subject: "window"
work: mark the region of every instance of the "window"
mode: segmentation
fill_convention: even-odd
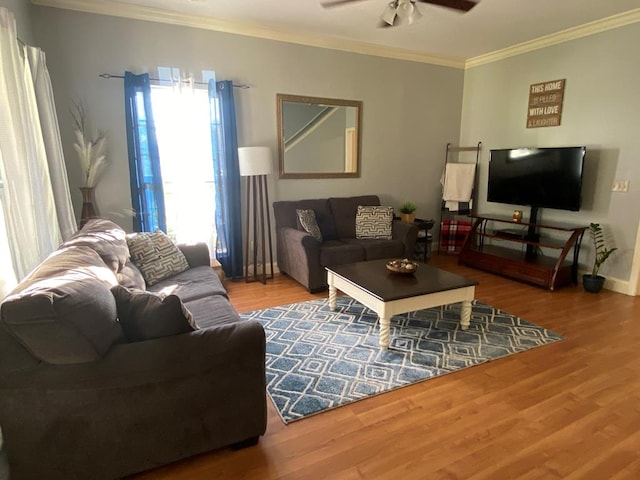
[[[212,256],[214,255],[216,241],[214,177],[212,155],[210,114],[208,93],[206,89],[186,87],[180,82],[177,86],[151,86],[151,98],[162,174],[167,228],[167,233],[175,242],[192,242],[203,241],[207,243]]]

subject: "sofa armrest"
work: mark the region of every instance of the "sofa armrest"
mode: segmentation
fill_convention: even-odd
[[[304,245],[305,248],[312,248],[317,245],[318,253],[320,243],[311,235],[307,232],[302,230],[295,229],[290,227],[282,227],[280,231],[288,244],[297,244]]]
[[[264,329],[258,321],[239,321],[233,323],[206,328],[187,333],[144,341],[114,345],[101,359],[91,362],[63,366],[40,364],[35,375],[30,377],[15,375],[3,385],[10,388],[44,389],[48,391],[82,389],[97,387],[103,390],[124,388],[174,380],[214,371],[221,377],[229,373],[237,374],[242,367],[249,367],[264,377],[265,345]]]
[[[7,375],[0,383],[0,419],[13,474],[21,478],[117,478],[185,457],[258,437],[266,431],[265,333],[258,321],[238,321],[234,323],[198,330],[190,333],[140,342],[114,345],[102,359],[90,363],[58,366],[44,364],[27,374]],[[39,463],[33,463],[33,451],[38,453]]]
[[[405,257],[412,259],[414,258],[415,252],[416,241],[419,229],[415,224],[404,222],[400,220],[394,220],[392,227],[392,238],[395,240],[399,240],[403,242],[405,246]]]
[[[183,244],[177,244],[178,247],[185,256],[190,267],[193,268],[199,266],[211,266],[211,262],[210,253],[207,244],[203,242],[197,242],[199,243]]]
[[[101,361],[105,368],[116,371],[127,371],[132,375],[140,374],[148,380],[158,373],[162,380],[172,376],[181,377],[214,371],[221,382],[226,375],[240,376],[242,371],[246,369],[253,371],[256,381],[264,386],[265,358],[265,334],[262,325],[256,321],[240,321],[232,323],[201,329],[186,334],[115,346]]]
[[[321,244],[312,236],[306,232],[289,227],[284,227],[279,229],[280,243],[284,251],[279,253],[279,258],[283,261],[283,265],[279,265],[279,269],[292,277],[305,286],[310,291],[321,289],[326,285],[326,277],[324,273],[324,269],[320,264],[320,252]]]

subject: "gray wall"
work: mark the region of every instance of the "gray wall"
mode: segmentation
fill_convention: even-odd
[[[197,29],[33,6],[33,20],[38,42],[46,53],[56,100],[74,202],[78,212],[80,202],[78,161],[72,149],[71,120],[68,113],[72,99],[84,99],[92,126],[107,131],[111,165],[96,191],[96,201],[101,213],[130,228],[131,222],[126,213],[130,207],[122,80],[100,80],[98,73],[155,72],[157,66],[173,66],[195,74],[204,69],[215,70],[217,78],[252,85],[251,89],[235,91],[240,146],[270,145],[274,154],[274,168],[277,172],[276,93],[360,100],[363,104],[362,172],[358,179],[306,180],[270,178],[270,200],[278,200],[377,193],[384,203],[397,207],[407,199],[419,205],[418,217],[438,218],[440,192],[438,181],[443,166],[445,145],[459,137],[464,72],[459,69],[368,56]]]
[[[640,36],[640,24],[631,25],[467,70],[456,69],[367,56],[215,32],[34,6],[26,0],[0,0],[0,6],[8,7],[16,16],[20,39],[44,48],[53,82],[74,203],[79,213],[81,178],[77,159],[72,149],[72,132],[69,108],[73,99],[85,100],[92,126],[108,131],[111,165],[95,194],[101,212],[126,227],[131,228],[126,144],[124,126],[122,81],[98,79],[98,72],[155,72],[156,66],[174,66],[195,74],[204,69],[215,69],[218,78],[252,85],[250,90],[236,90],[239,146],[268,145],[277,155],[275,93],[282,93],[363,100],[362,176],[357,179],[313,180],[271,180],[271,199],[276,200],[378,192],[385,203],[397,206],[407,200],[417,203],[420,218],[438,218],[440,188],[438,180],[442,169],[444,145],[448,142],[470,145],[482,140],[478,204],[480,213],[510,213],[515,207],[486,202],[486,179],[489,149],[522,146],[587,145],[583,209],[578,213],[543,209],[541,220],[586,224],[592,221],[603,223],[618,250],[602,272],[628,281],[639,216],[639,153],[640,67],[634,56]],[[567,78],[561,127],[525,129],[529,84],[561,78]],[[629,193],[611,193],[613,179],[630,179]],[[580,261],[584,268],[592,263],[587,241]]]
[[[33,45],[34,43],[30,12],[31,6],[29,0],[0,0],[0,7],[5,7],[13,13],[16,20],[16,23],[18,38],[27,44]]]
[[[640,130],[640,89],[638,83],[640,64],[636,59],[640,42],[640,24],[635,24],[466,70],[461,129],[462,143],[483,141],[479,182],[479,213],[510,213],[517,207],[486,202],[487,169],[490,149],[524,146],[560,146],[587,145],[587,152],[583,194],[583,206],[580,212],[565,212],[549,209],[541,209],[541,222],[555,220],[576,224],[601,223],[618,250],[603,267],[602,274],[624,280],[629,280],[640,211]],[[556,127],[526,129],[528,90],[531,84],[565,78],[566,84],[561,125]],[[630,179],[629,193],[611,193],[613,179]],[[591,266],[592,254],[589,240],[585,237],[585,253],[581,255],[581,265],[586,268]]]

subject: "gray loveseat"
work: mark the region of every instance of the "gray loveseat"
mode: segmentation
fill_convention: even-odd
[[[273,204],[275,220],[277,244],[277,260],[279,270],[295,279],[313,293],[321,291],[327,288],[326,266],[393,257],[413,258],[418,230],[415,225],[393,220],[391,239],[356,239],[356,213],[359,205],[366,206],[380,206],[379,196],[368,195],[342,198],[310,199],[293,201],[278,201]],[[322,235],[322,242],[318,241],[300,226],[296,212],[300,208],[313,210]]]
[[[259,322],[241,320],[230,303],[222,283],[210,267],[208,250],[204,244],[180,246],[188,262],[188,269],[149,288],[154,291],[178,295],[191,312],[199,330],[136,342],[127,341],[119,324],[116,305],[111,290],[117,283],[134,286],[141,275],[129,261],[124,232],[109,221],[90,221],[81,232],[40,264],[2,303],[0,329],[0,421],[12,479],[114,479],[227,445],[238,446],[253,445],[266,430],[265,361],[265,334]]]

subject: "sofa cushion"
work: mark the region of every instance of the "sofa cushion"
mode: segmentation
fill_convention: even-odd
[[[77,246],[84,246],[92,248],[103,260],[110,269],[116,273],[122,270],[129,258],[129,250],[127,244],[125,231],[120,227],[107,219],[89,219],[82,229],[77,232],[68,240],[62,244],[62,247]]]
[[[394,212],[393,207],[387,206],[363,206],[358,206],[355,220],[356,234],[356,239],[383,239],[390,240],[392,237],[392,224],[394,216]]]
[[[93,361],[101,357],[113,344],[122,338],[122,331],[117,321],[116,305],[109,288],[117,284],[116,276],[93,249],[85,246],[72,246],[57,250],[44,261],[10,293],[1,306],[1,319],[8,331],[36,358],[51,364],[69,364]]]
[[[180,297],[184,303],[202,297],[218,295],[227,297],[227,293],[218,276],[211,267],[201,266],[187,270],[147,288],[148,291],[160,293],[167,295],[174,294]]]
[[[344,239],[343,242],[360,246],[365,251],[365,260],[372,260],[388,258],[396,258],[405,256],[405,244],[400,240],[372,239]]]
[[[166,296],[144,291],[128,289],[119,284],[111,289],[116,302],[119,322],[128,341],[135,342],[192,332],[197,329],[192,315],[177,295],[170,295]]]
[[[187,302],[186,305],[193,315],[195,322],[199,328],[207,328],[221,325],[232,324],[241,320],[237,312],[226,298],[218,295],[219,296],[212,296],[204,297]]]
[[[322,242],[323,240],[322,234],[316,220],[315,212],[311,209],[297,209],[296,211],[297,217],[302,229],[314,237],[318,242]]]
[[[323,267],[326,266],[356,262],[365,260],[365,251],[363,247],[357,243],[347,243],[337,240],[322,243],[320,250],[320,263]]]
[[[130,261],[128,261],[120,272],[117,273],[118,284],[123,286],[127,288],[134,288],[140,290],[146,290],[146,284],[144,278],[142,274],[135,264]]]
[[[355,224],[355,219],[358,206],[376,206],[380,205],[379,197],[374,195],[362,196],[343,198],[329,198],[329,204],[333,215],[337,236],[339,239],[356,237]]]
[[[333,216],[328,199],[308,199],[296,201],[278,201],[273,204],[275,220],[278,228],[288,227],[298,229],[298,223],[296,209],[309,209],[313,210],[324,241],[338,239]]]
[[[140,270],[145,279],[147,286],[153,285],[162,280],[187,270],[189,266],[187,259],[179,249],[164,232],[157,230],[153,233],[138,233],[127,235],[127,242],[132,261]]]

